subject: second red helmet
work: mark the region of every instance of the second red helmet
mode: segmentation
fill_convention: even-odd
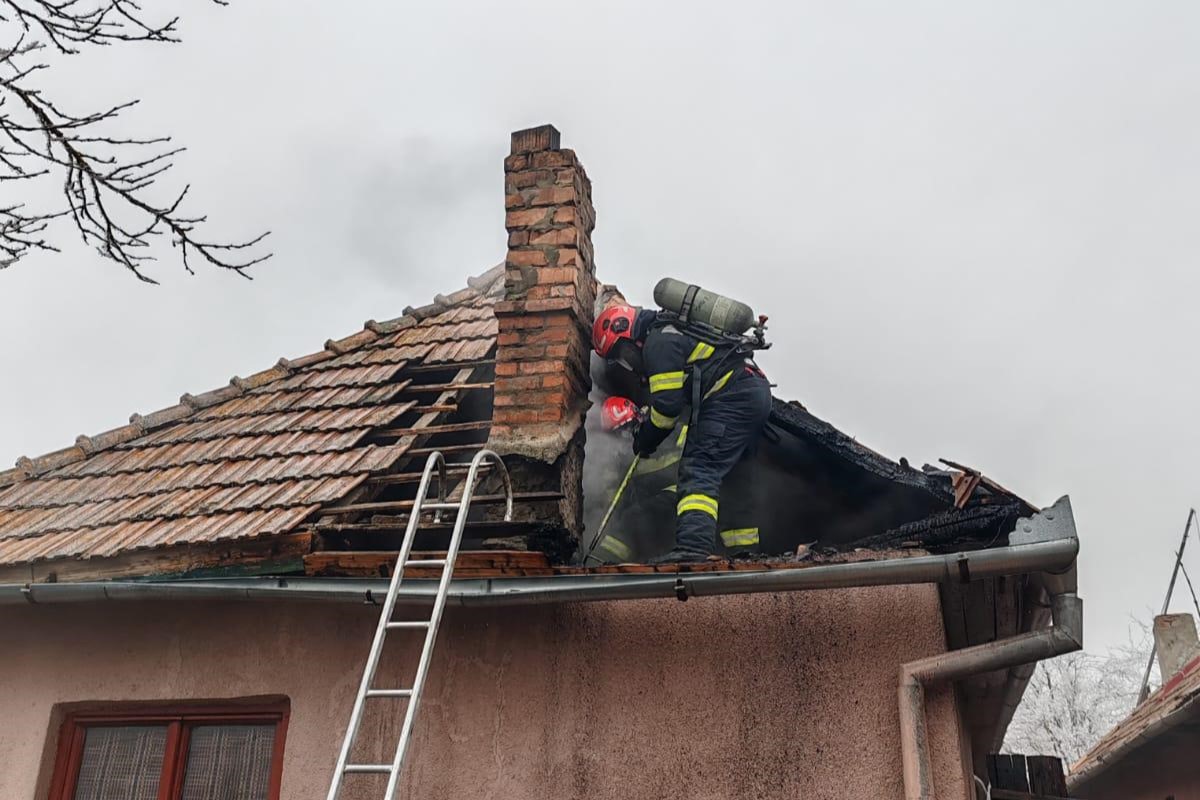
[[[613,305],[601,312],[595,320],[592,333],[592,342],[596,353],[603,357],[607,357],[614,346],[619,340],[632,337],[634,324],[637,312],[635,307],[627,305]]]
[[[639,420],[639,410],[636,404],[627,398],[615,396],[604,399],[601,410],[601,424],[605,431],[612,431],[619,430]]]

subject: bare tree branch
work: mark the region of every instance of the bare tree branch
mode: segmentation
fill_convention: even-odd
[[[58,251],[42,236],[58,218],[69,218],[86,244],[94,247],[100,255],[125,267],[142,281],[157,283],[142,270],[146,262],[155,260],[150,245],[164,235],[179,252],[183,268],[191,274],[195,260],[248,277],[247,269],[271,256],[256,250],[268,233],[237,243],[214,242],[197,235],[207,216],[181,210],[190,186],[186,186],[165,203],[153,197],[161,178],[174,167],[174,159],[184,148],[172,145],[171,137],[119,137],[108,132],[121,113],[137,104],[137,100],[86,112],[69,111],[43,94],[32,82],[51,65],[35,57],[45,52],[57,57],[75,56],[87,47],[139,42],[177,42],[177,16],[160,23],[150,21],[136,2],[125,0],[0,0],[0,42],[12,42],[7,48],[0,44],[0,185],[59,179],[63,206],[42,211],[29,210],[24,202],[0,202],[0,270],[35,250]]]

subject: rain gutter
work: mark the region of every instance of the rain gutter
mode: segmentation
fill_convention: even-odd
[[[457,579],[452,581],[447,602],[459,606],[517,605],[658,598],[677,598],[874,586],[968,581],[979,577],[1072,571],[1078,548],[1068,499],[1064,497],[1049,509],[1019,521],[1008,546],[975,551],[789,569],[719,573],[600,574],[488,579]],[[0,604],[40,604],[128,599],[282,599],[376,603],[386,592],[389,581],[382,579],[249,577],[243,578],[0,584]],[[398,603],[431,604],[437,581],[416,580],[402,584]]]

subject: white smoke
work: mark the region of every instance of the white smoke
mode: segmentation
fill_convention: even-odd
[[[592,404],[585,419],[586,443],[583,471],[584,515],[585,543],[589,542],[608,507],[615,491],[633,459],[632,440],[630,434],[608,432],[603,429],[601,422],[601,406],[607,395],[594,379],[589,398]],[[593,354],[593,376],[596,372],[597,361],[602,370],[603,362]]]

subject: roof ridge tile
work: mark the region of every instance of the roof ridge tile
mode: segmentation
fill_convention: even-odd
[[[500,263],[481,274],[467,279],[468,287],[484,294],[496,282],[497,278],[503,278],[505,271],[505,261]]]
[[[23,481],[29,477],[29,473],[24,469],[19,466],[12,468],[0,472],[0,487],[7,487]]]
[[[24,456],[18,459],[16,466],[23,469],[32,476],[36,476],[62,466],[80,461],[86,458],[88,454],[77,444],[69,447],[54,451],[32,458]]]
[[[241,379],[234,376],[229,385],[196,395],[186,393],[180,396],[180,404],[188,406],[193,412],[217,405],[228,400],[241,396],[246,389],[238,383]]]
[[[435,302],[416,308],[408,305],[403,312],[405,316],[410,316],[414,317],[419,321],[441,313],[447,309],[446,305]]]
[[[252,374],[244,378],[234,376],[229,382],[245,391],[261,387],[273,382],[290,376],[293,371],[285,359],[282,359],[270,368]]]
[[[376,340],[380,336],[370,329],[364,328],[364,329],[338,340],[328,339],[324,346],[326,350],[330,350],[339,355],[359,348]]]
[[[319,351],[302,356],[289,360],[289,365],[292,369],[297,370],[334,358],[336,354],[330,350],[323,350]]]
[[[391,320],[386,320],[382,322],[378,322],[373,319],[365,322],[364,327],[369,329],[380,335],[386,335],[394,333],[417,326],[419,321],[414,317],[408,316],[402,316]]]
[[[147,431],[151,431],[169,424],[182,420],[196,412],[191,407],[183,403],[154,411],[144,415],[134,413],[130,418],[130,424],[140,425]]]
[[[135,439],[145,435],[145,430],[136,425],[128,424],[90,436],[82,434],[76,438],[76,444],[87,452],[89,456],[98,452]]]

